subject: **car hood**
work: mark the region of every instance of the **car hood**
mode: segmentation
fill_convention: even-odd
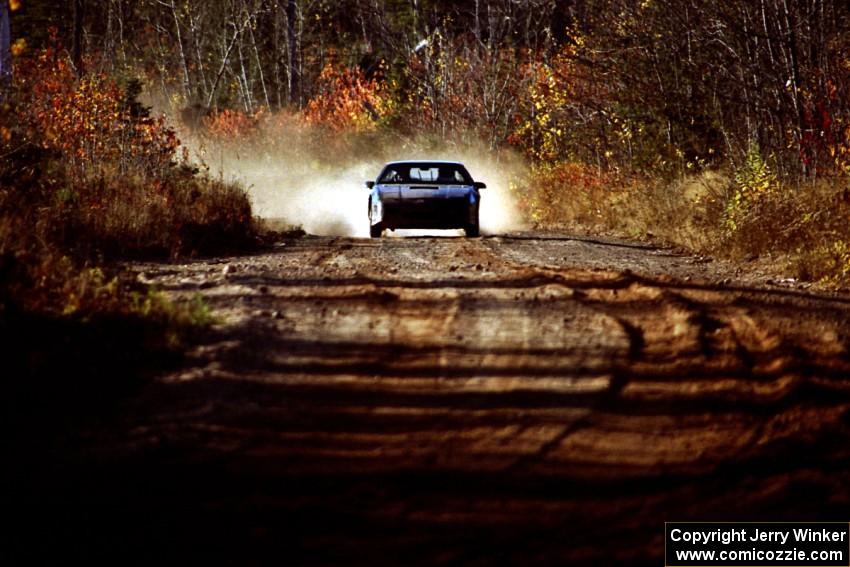
[[[377,185],[382,198],[389,199],[410,200],[464,198],[468,197],[470,193],[474,191],[473,187],[469,185],[449,185],[427,184],[413,184],[409,185]]]

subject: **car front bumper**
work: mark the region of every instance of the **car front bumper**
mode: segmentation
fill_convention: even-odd
[[[463,228],[475,220],[476,215],[475,205],[471,204],[468,199],[412,199],[410,200],[383,202],[381,223],[387,228],[415,228],[440,229]]]

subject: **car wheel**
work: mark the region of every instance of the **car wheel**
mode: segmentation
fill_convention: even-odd
[[[477,209],[474,214],[475,215],[469,214],[474,219],[464,227],[465,233],[467,237],[480,237],[479,217]]]

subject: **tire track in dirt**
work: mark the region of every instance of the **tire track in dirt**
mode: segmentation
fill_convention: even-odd
[[[692,400],[712,402],[721,394],[726,398],[745,399],[747,405],[763,412],[782,404],[794,404],[793,395],[801,393],[799,373],[785,372],[789,358],[781,334],[760,324],[745,309],[717,307],[724,302],[718,292],[708,294],[691,289],[676,293],[668,287],[669,280],[663,279],[660,287],[645,278],[631,278],[629,271],[619,277],[633,280],[631,285],[587,290],[587,300],[603,312],[614,317],[628,330],[632,343],[628,365],[618,372],[612,384],[610,402],[617,394],[629,401],[645,402],[650,399],[657,412],[666,395],[672,394],[670,403],[686,403]],[[748,420],[751,416],[745,415],[735,419],[740,427],[728,435],[712,440],[703,434],[698,443],[687,441],[691,435],[683,419],[670,423],[664,434],[667,444],[649,444],[657,449],[678,442],[677,438],[684,438],[684,448],[698,448],[694,461],[730,461],[730,453],[740,455],[767,440],[763,432],[774,420]],[[642,298],[657,303],[652,317],[636,316],[622,306]],[[608,449],[603,440],[613,438],[609,431],[594,437],[590,432],[576,429],[573,433],[593,438],[584,445]],[[840,430],[847,403],[832,413],[832,425]],[[666,380],[667,392],[652,382],[657,375],[676,376],[677,382]],[[546,276],[572,275],[573,271],[547,267],[540,269]],[[651,458],[651,450],[643,457],[646,463],[659,463],[669,457],[662,448],[659,459]],[[846,356],[830,362],[846,369]],[[565,452],[576,455],[577,447],[571,445]],[[712,460],[705,457],[713,452],[718,453]],[[837,347],[836,352],[845,353],[845,347]],[[730,451],[721,450],[725,443]],[[701,374],[705,377],[692,380]]]
[[[180,521],[177,533],[188,542],[222,537],[216,552],[191,551],[216,564],[236,560],[247,547],[259,556],[279,550],[294,564],[596,564],[613,561],[656,564],[660,561],[662,524],[665,519],[829,519],[850,512],[850,356],[850,302],[846,297],[767,288],[731,267],[633,243],[550,234],[516,234],[490,238],[306,238],[281,242],[273,251],[248,257],[199,261],[183,265],[138,265],[145,278],[178,299],[200,293],[222,321],[180,370],[153,381],[114,421],[78,440],[77,451],[105,467],[92,477],[126,474]],[[119,543],[164,537],[156,527],[141,526],[138,536],[107,529]],[[126,493],[118,511],[147,506]]]

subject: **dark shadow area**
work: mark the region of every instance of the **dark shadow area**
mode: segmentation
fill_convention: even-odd
[[[545,473],[526,467],[481,468],[482,455],[463,456],[449,466],[398,457],[356,457],[307,428],[335,418],[325,409],[328,392],[313,392],[292,421],[235,419],[246,448],[235,452],[219,448],[220,433],[194,439],[187,434],[196,420],[211,419],[224,428],[228,422],[224,415],[193,417],[181,403],[182,413],[156,417],[178,429],[149,432],[165,436],[145,449],[101,459],[92,455],[33,452],[28,458],[7,463],[7,481],[14,483],[3,510],[16,526],[4,534],[3,555],[8,564],[44,564],[80,558],[97,565],[200,564],[227,565],[429,565],[474,564],[594,565],[615,560],[631,565],[655,565],[661,560],[658,539],[664,520],[739,521],[844,521],[850,512],[847,431],[826,431],[806,439],[778,441],[753,449],[740,458],[712,464],[693,473],[669,467],[582,463],[580,456]],[[203,381],[175,387],[186,400],[226,400],[235,407],[252,403],[263,408],[273,400],[297,407],[290,388],[273,385],[252,385]],[[311,434],[320,453],[274,441],[274,435],[293,429]],[[263,436],[276,450],[268,452],[248,450]],[[391,431],[394,418],[383,418]],[[309,408],[320,413],[308,419]]]
[[[97,407],[112,399],[134,391],[142,384],[143,378],[174,364],[179,360],[180,354],[166,345],[163,336],[167,326],[129,315],[94,316],[85,320],[20,311],[11,304],[0,317],[0,333],[7,355],[4,365],[6,400],[10,403],[4,415],[11,416],[25,414],[36,409],[53,412],[52,403],[65,406]]]
[[[1,473],[4,526],[8,526],[2,538],[0,561],[7,565],[25,565],[55,563],[70,557],[79,557],[79,542],[72,539],[54,539],[51,529],[58,523],[77,531],[75,537],[84,538],[94,535],[79,523],[84,511],[69,484],[86,477],[75,461],[83,456],[75,450],[81,432],[120,420],[123,404],[137,394],[151,376],[177,364],[181,356],[177,351],[164,347],[162,340],[163,327],[129,316],[97,316],[85,321],[20,311],[11,303],[0,316],[0,341],[3,345],[2,443],[4,464]],[[105,505],[95,499],[93,505]]]
[[[5,471],[30,461],[37,463],[55,453],[61,454],[64,438],[90,426],[113,420],[119,413],[122,402],[136,394],[151,376],[177,364],[182,355],[163,343],[164,327],[132,316],[97,316],[84,321],[19,311],[10,305],[0,317],[0,334],[5,354],[3,377],[3,442],[10,465]],[[14,491],[14,484],[5,487]]]

